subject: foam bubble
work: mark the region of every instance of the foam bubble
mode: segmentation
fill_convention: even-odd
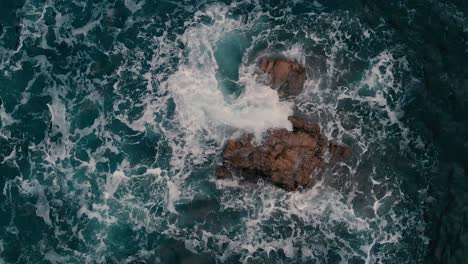
[[[162,172],[163,171],[159,168],[155,168],[153,169],[147,169],[146,173],[149,174],[157,176],[160,176]]]

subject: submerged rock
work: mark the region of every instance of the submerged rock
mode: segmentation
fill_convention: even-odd
[[[304,65],[283,59],[275,58],[264,57],[260,59],[259,68],[262,71],[268,73],[270,80],[270,84],[273,89],[277,90],[280,98],[285,99],[293,97],[298,95],[302,92],[304,84],[306,77]]]
[[[231,176],[231,172],[247,180],[257,181],[259,177],[265,179],[272,183],[287,190],[294,190],[300,186],[305,187],[312,186],[316,180],[312,175],[316,175],[322,166],[323,161],[322,157],[326,142],[322,140],[318,125],[306,122],[295,117],[290,118],[293,125],[293,131],[288,131],[285,129],[272,129],[268,131],[261,145],[256,145],[252,142],[253,134],[246,134],[238,139],[232,139],[228,141],[223,153],[223,165],[218,168],[216,172],[218,178],[225,178]]]
[[[346,145],[338,143],[334,141],[331,141],[329,144],[329,150],[332,155],[333,158],[336,159],[346,159],[350,158],[352,153],[350,147]]]

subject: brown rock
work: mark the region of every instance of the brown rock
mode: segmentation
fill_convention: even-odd
[[[340,158],[347,159],[351,157],[352,152],[350,147],[346,145],[337,143],[338,142],[331,141],[329,144],[329,150],[332,155],[334,159]]]
[[[232,176],[230,171],[224,166],[219,166],[216,170],[216,176],[218,179],[222,179],[231,178]]]
[[[223,165],[218,168],[216,172],[218,178],[226,178],[226,175],[230,175],[231,171],[245,179],[256,181],[261,177],[287,190],[293,190],[300,186],[305,187],[311,186],[316,182],[314,177],[319,172],[323,163],[322,158],[323,151],[326,146],[321,138],[320,131],[317,125],[312,124],[296,118],[292,118],[294,131],[288,131],[285,129],[273,129],[268,132],[261,145],[256,145],[252,143],[253,135],[247,134],[238,139],[232,139],[228,141],[223,153]]]
[[[259,65],[259,69],[264,72],[268,73],[270,80],[270,84],[272,88],[278,91],[280,98],[288,98],[293,97],[298,95],[302,92],[304,84],[306,77],[305,72],[305,68],[301,64],[290,61],[284,59],[264,57],[260,59]]]
[[[320,128],[318,124],[314,123],[310,123],[300,119],[297,117],[291,116],[288,118],[290,122],[291,121],[292,124],[294,129],[301,130],[303,130],[308,133],[312,135],[316,135],[320,136]]]

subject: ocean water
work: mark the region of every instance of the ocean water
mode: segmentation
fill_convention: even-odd
[[[108,1],[0,0],[0,263],[467,263],[468,253],[468,1],[372,1],[265,1],[259,0],[227,1],[124,0]],[[289,193],[265,183],[241,184],[234,180],[215,181],[214,171],[226,140],[251,131],[259,142],[269,127],[292,128],[286,118],[293,113],[303,115],[319,123],[325,137],[350,145],[353,152],[352,158],[327,168],[319,182],[313,188]],[[307,79],[303,93],[293,102],[280,101],[276,92],[263,84],[256,70],[256,59],[264,55],[283,56],[306,65]]]

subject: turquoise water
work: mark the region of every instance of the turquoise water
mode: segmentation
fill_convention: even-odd
[[[463,1],[240,1],[73,1],[1,0],[0,5],[0,256],[0,263],[462,263],[467,260],[468,237],[467,224],[468,104],[468,5]],[[270,127],[290,127],[287,117],[294,113],[307,116],[320,124],[324,136],[352,146],[353,158],[327,169],[318,184],[311,189],[288,193],[262,182],[247,186],[234,181],[215,181],[214,172],[226,139],[251,131],[260,140],[263,132]],[[294,102],[280,102],[276,93],[261,83],[255,69],[255,60],[261,55],[281,55],[306,65],[308,78],[304,91]]]

